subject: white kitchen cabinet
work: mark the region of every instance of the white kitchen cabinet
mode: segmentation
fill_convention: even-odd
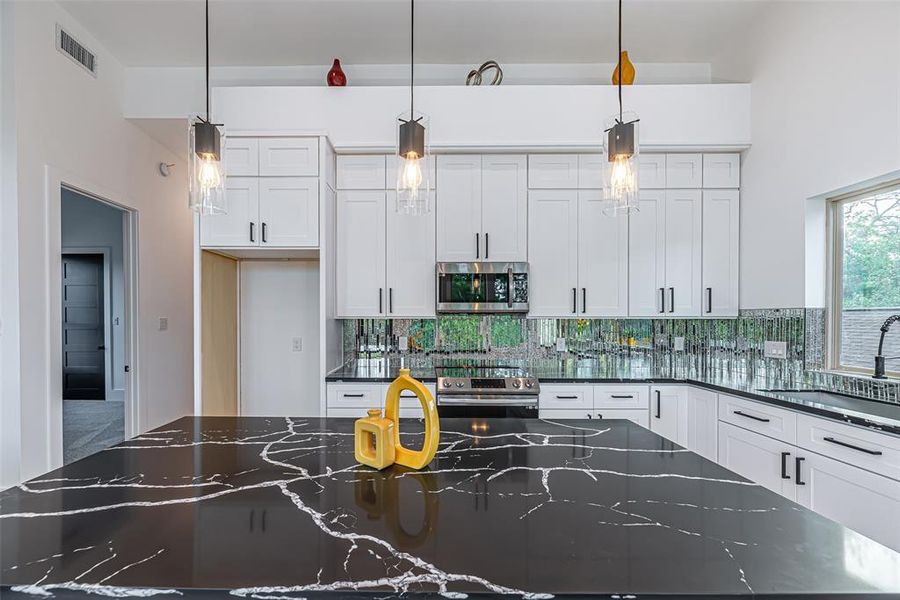
[[[628,260],[629,268],[628,285],[629,316],[660,316],[664,310],[666,233],[665,228],[666,194],[665,190],[650,190],[642,189],[639,193],[639,210],[629,215],[629,237]]]
[[[590,412],[594,407],[593,387],[589,385],[584,386],[565,384],[556,385],[546,384],[541,386],[539,401],[540,410],[549,409],[555,409],[576,410]]]
[[[326,387],[326,411],[328,417],[349,418],[359,419],[366,416],[366,411],[371,408],[379,408],[384,409],[387,390],[390,384],[378,383],[365,383],[329,382]],[[418,397],[410,391],[401,392],[399,417],[404,418],[422,418],[423,412]],[[427,382],[426,387],[433,396],[435,395],[435,385]]]
[[[482,259],[481,209],[482,195],[481,155],[442,155],[437,157],[437,177],[442,181],[436,196],[437,235],[437,260],[449,262],[468,262]]]
[[[586,317],[603,317],[626,316],[628,312],[628,215],[611,216],[603,214],[602,192],[598,190],[578,191],[577,279],[579,314]],[[539,235],[533,228],[532,235]],[[539,223],[538,231],[544,226]]]
[[[578,189],[603,189],[604,171],[607,160],[607,154],[584,154],[578,155]]]
[[[594,408],[602,410],[617,409],[641,410],[647,413],[649,406],[649,389],[648,385],[624,384],[604,384],[594,386]]]
[[[337,196],[336,267],[336,310],[338,318],[383,316],[385,312],[386,240],[386,191],[340,191]]]
[[[729,188],[736,189],[740,187],[740,155],[736,153],[703,154],[703,188]]]
[[[650,429],[656,433],[682,446],[686,446],[687,442],[688,417],[687,404],[687,386],[674,385],[672,386],[652,386],[650,392]]]
[[[702,299],[704,316],[737,316],[739,308],[739,190],[704,190],[702,200],[703,225],[702,231]]]
[[[318,138],[313,137],[305,138],[298,137],[272,138],[259,138],[258,144],[259,150],[259,176],[280,176],[317,177],[319,173],[318,158]]]
[[[259,175],[259,147],[257,138],[243,137],[227,137],[225,141],[225,172],[228,177],[254,177]]]
[[[382,155],[338,155],[336,159],[336,185],[338,190],[362,189],[381,190],[393,187],[387,184],[386,167],[386,157]]]
[[[900,552],[900,482],[864,470],[811,452],[803,453],[802,460],[794,462],[799,471],[794,476],[796,499],[802,505],[895,550]]]
[[[716,461],[718,454],[718,395],[714,392],[694,387],[687,387],[687,416],[686,447],[690,450],[712,461]]]
[[[483,247],[483,260],[490,261],[523,262],[527,260],[527,221],[527,160],[525,155],[483,155],[482,161],[481,206],[481,227]]]
[[[434,213],[423,215],[398,214],[394,207],[396,196],[396,191],[388,191],[387,195],[386,264],[386,315],[394,317],[415,318],[433,318],[435,314],[435,218]]]
[[[223,247],[232,248],[257,246],[260,240],[259,221],[259,179],[252,177],[226,177],[225,190],[227,213],[218,215],[203,215],[200,220],[201,230],[201,245],[205,247]]]
[[[757,402],[720,393],[718,402],[719,420],[795,445],[797,440],[797,413],[792,411],[761,402]]]
[[[667,190],[665,212],[665,259],[666,315],[677,317],[697,316],[701,314],[702,219],[701,191],[697,190]]]
[[[579,165],[578,154],[541,154],[528,156],[528,189],[576,189],[579,185]]]
[[[666,154],[666,187],[669,189],[685,188],[690,189],[698,189],[702,187],[703,181],[703,158],[701,154]]]
[[[539,418],[552,421],[563,420],[591,420],[595,418],[592,409],[543,408],[539,408]]]
[[[554,317],[575,315],[577,310],[578,264],[578,192],[574,190],[530,190],[529,195],[529,316]]]
[[[666,154],[639,154],[639,189],[666,189]]]
[[[319,240],[319,178],[309,177],[265,177],[259,179],[259,201],[260,245],[275,247],[317,247]]]
[[[796,500],[797,490],[794,481],[794,468],[797,449],[790,444],[720,421],[718,432],[718,463],[742,476],[792,500]]]
[[[628,420],[641,426],[648,429],[650,428],[648,410],[624,409],[595,409],[592,418],[602,421],[607,420]]]
[[[900,436],[881,433],[870,428],[862,427],[806,414],[797,414],[796,425],[797,445],[805,450],[817,453],[896,480],[900,481]]]
[[[396,190],[398,174],[398,165],[399,157],[395,154],[386,155],[386,173],[385,188],[389,190],[392,189]],[[430,183],[431,190],[437,190],[436,165],[436,160],[434,155],[429,155],[425,160],[425,164],[424,169]]]

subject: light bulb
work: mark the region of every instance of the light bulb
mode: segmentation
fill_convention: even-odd
[[[631,157],[626,155],[616,155],[613,160],[610,171],[610,194],[612,198],[624,198],[637,190],[637,183]]]
[[[198,182],[201,189],[210,189],[218,187],[221,182],[221,176],[218,161],[211,157],[205,157],[200,159],[200,168],[198,174]]]
[[[422,161],[415,152],[401,158],[400,188],[415,192],[420,188],[424,179],[422,169]]]

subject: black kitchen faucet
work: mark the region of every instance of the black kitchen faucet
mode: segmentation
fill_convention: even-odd
[[[873,377],[876,379],[886,379],[885,370],[885,364],[886,360],[893,360],[900,359],[900,356],[887,358],[883,356],[883,345],[885,336],[895,322],[900,321],[900,314],[895,314],[886,319],[880,329],[881,333],[878,349],[878,353],[875,357],[875,369]]]

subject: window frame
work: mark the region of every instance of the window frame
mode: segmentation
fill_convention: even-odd
[[[895,180],[829,198],[827,210],[827,251],[826,296],[827,300],[826,365],[828,370],[839,373],[862,375],[874,375],[874,354],[872,367],[861,367],[842,365],[840,360],[841,350],[841,336],[844,233],[842,209],[845,205],[877,194],[895,190],[900,191],[900,180]],[[900,378],[900,370],[886,369],[886,375],[891,378]]]

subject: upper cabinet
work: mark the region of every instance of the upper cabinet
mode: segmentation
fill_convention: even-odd
[[[703,157],[703,188],[725,188],[736,189],[740,187],[740,155],[735,153],[723,153],[719,154],[705,154]]]
[[[739,191],[735,189],[722,189],[702,191],[703,236],[702,247],[702,290],[703,316],[737,316],[739,307],[739,201]]]
[[[578,154],[538,154],[528,156],[528,188],[533,189],[575,189],[579,187],[579,167]]]
[[[449,262],[490,261],[527,261],[527,161],[525,155],[443,155],[437,157],[437,179],[440,183],[436,193],[437,235],[437,260]]]
[[[702,187],[703,181],[703,155],[699,154],[668,154],[666,157],[666,187],[670,189],[677,188],[681,188],[698,189]]]
[[[639,185],[640,189],[666,189],[666,154],[641,154],[639,157]]]
[[[224,151],[226,177],[225,188],[227,214],[201,216],[201,243],[202,247],[237,248],[267,247],[278,248],[316,248],[319,243],[319,138],[274,138],[228,137]]]

